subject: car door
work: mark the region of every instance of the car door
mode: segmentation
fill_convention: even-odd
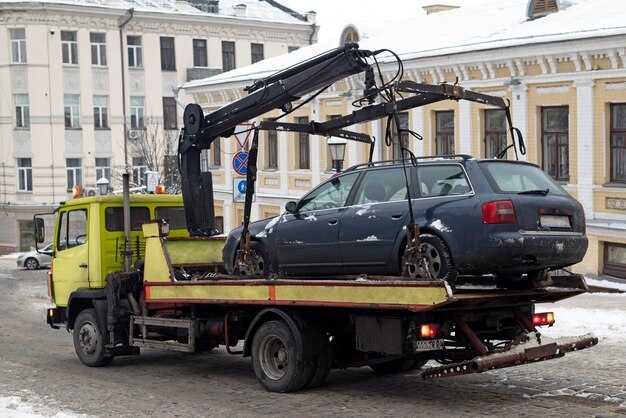
[[[53,265],[55,302],[62,307],[66,305],[70,292],[78,288],[89,288],[88,261],[88,211],[85,207],[60,211],[59,216],[58,230],[56,232],[55,248]]]
[[[340,239],[340,250],[343,266],[351,273],[361,273],[374,272],[378,269],[382,269],[390,262],[395,243],[399,233],[406,224],[409,212],[408,207],[405,172],[403,167],[391,167],[366,171],[354,195],[352,206],[347,209],[341,218]],[[414,168],[408,167],[406,172],[410,185],[413,185]],[[412,197],[416,194],[412,190]]]
[[[298,202],[296,213],[285,213],[279,222],[274,226],[279,270],[284,272],[314,274],[318,273],[329,273],[337,270],[341,262],[339,254],[339,231],[341,214],[346,210],[345,205],[353,185],[358,177],[359,173],[350,173],[332,178],[315,189]]]

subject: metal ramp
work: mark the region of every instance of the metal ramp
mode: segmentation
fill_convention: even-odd
[[[130,346],[163,350],[171,350],[185,352],[194,352],[196,348],[196,321],[189,319],[179,319],[139,316],[131,315],[130,324]],[[157,327],[179,329],[183,329],[187,330],[187,342],[181,342],[174,340],[153,339],[149,338],[148,326],[149,327]]]

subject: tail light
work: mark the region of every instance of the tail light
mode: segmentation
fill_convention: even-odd
[[[439,332],[439,325],[437,324],[421,324],[419,330],[419,335],[421,338],[428,339],[434,338],[438,336]]]
[[[496,201],[485,202],[482,206],[482,222],[485,224],[514,224],[517,222],[513,202],[510,200],[500,200]]]
[[[552,326],[555,322],[555,317],[553,312],[547,312],[543,313],[537,313],[533,314],[532,318],[532,322],[534,326]]]

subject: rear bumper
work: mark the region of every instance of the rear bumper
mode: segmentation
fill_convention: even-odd
[[[588,247],[588,240],[585,234],[572,232],[538,231],[522,231],[496,233],[488,235],[483,241],[477,244],[475,250],[469,254],[459,263],[460,267],[467,265],[472,272],[478,272],[482,274],[493,273],[507,273],[516,274],[548,268],[560,268],[575,264],[582,260]]]

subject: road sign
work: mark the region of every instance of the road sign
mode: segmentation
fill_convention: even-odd
[[[233,202],[245,202],[245,196],[247,188],[247,182],[246,178],[241,177],[237,178],[233,178]],[[253,194],[253,201],[255,200],[255,196]]]
[[[247,171],[247,166],[249,157],[249,153],[245,151],[238,151],[234,156],[232,161],[232,165],[235,172],[240,175],[246,175]]]
[[[239,150],[247,150],[250,137],[252,132],[252,128],[254,127],[254,123],[244,123],[236,126],[234,134],[236,140],[239,146]]]

